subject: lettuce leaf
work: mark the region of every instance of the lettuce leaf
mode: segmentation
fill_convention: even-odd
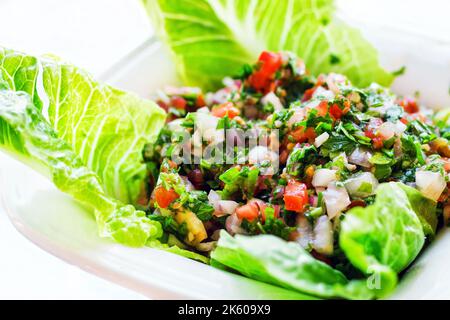
[[[410,189],[405,193],[403,184],[391,182],[382,184],[377,188],[375,203],[365,208],[357,207],[349,210],[341,224],[341,230],[339,240],[340,246],[352,264],[364,273],[371,276],[375,283],[378,297],[390,293],[397,283],[397,274],[406,268],[417,256],[423,247],[425,236],[421,222],[416,212],[418,208],[416,200],[412,206],[409,200],[407,192],[411,195]]]
[[[418,217],[422,225],[424,233],[427,236],[434,237],[436,232],[438,222],[438,218],[436,212],[437,202],[422,195],[422,193],[416,189],[400,183],[397,184],[400,186],[406,194],[410,203],[412,208]]]
[[[314,74],[333,72],[346,74],[355,85],[366,86],[373,82],[388,86],[393,81],[393,75],[380,67],[376,50],[365,40],[358,31],[333,18],[334,6],[332,0],[288,0],[284,1],[258,0],[251,1],[245,0],[142,0],[160,36],[171,49],[181,77],[187,84],[200,86],[206,89],[213,89],[218,87],[225,76],[236,75],[244,63],[253,63],[261,52],[266,49],[276,51],[285,50],[294,52],[305,61],[307,67]]]
[[[349,281],[341,272],[314,258],[297,243],[287,242],[273,235],[241,236],[237,235],[233,237],[222,230],[217,248],[211,253],[212,265],[221,268],[228,267],[250,278],[289,289],[324,298],[341,298],[364,299],[372,298],[374,294],[366,285],[366,280],[355,280]]]
[[[154,103],[140,98],[133,94],[116,89],[96,81],[86,72],[68,63],[48,57],[38,58],[0,47],[0,76],[3,80],[3,87],[15,91],[21,91],[29,94],[33,103],[48,121],[58,136],[69,144],[86,166],[97,174],[107,195],[127,203],[135,203],[142,191],[147,172],[141,155],[144,144],[155,140],[164,123],[166,113]],[[13,130],[4,128],[7,132],[6,137],[11,135]]]
[[[43,116],[41,112],[33,103],[33,98],[25,92],[15,92],[10,90],[0,89],[0,147],[39,171],[51,179],[58,188],[93,210],[98,224],[100,235],[104,237],[110,237],[120,243],[131,246],[143,246],[147,241],[160,238],[162,234],[162,228],[160,224],[147,218],[144,212],[136,210],[132,205],[125,205],[107,195],[104,191],[100,181],[95,173],[86,167],[81,159],[73,150],[70,145],[60,138],[56,132]],[[0,88],[5,88],[5,81],[0,80]]]

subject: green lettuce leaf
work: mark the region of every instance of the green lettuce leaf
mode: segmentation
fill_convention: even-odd
[[[107,195],[104,191],[100,181],[95,173],[85,166],[81,158],[75,153],[70,145],[58,136],[56,132],[43,116],[41,112],[33,103],[33,98],[25,92],[0,89],[0,147],[34,168],[51,179],[58,188],[93,210],[98,224],[100,235],[104,237],[110,237],[120,243],[131,246],[142,246],[148,241],[162,237],[162,227],[158,222],[149,220],[143,211],[138,211],[131,205],[125,205]],[[5,81],[0,80],[0,87],[5,88]]]
[[[427,236],[434,237],[437,228],[438,220],[436,210],[437,202],[424,196],[423,196],[421,192],[414,188],[407,186],[400,183],[398,184],[406,194],[408,198],[412,208],[418,217],[422,225],[424,233]]]
[[[370,276],[378,296],[384,296],[392,291],[397,282],[397,274],[406,268],[417,256],[423,247],[425,236],[421,221],[414,210],[418,210],[417,201],[414,205],[410,203],[407,192],[411,195],[410,191],[405,192],[405,187],[400,183],[382,183],[377,189],[375,203],[365,208],[355,207],[347,212],[341,226],[339,241],[340,246],[352,264],[364,273]]]
[[[365,280],[354,280],[350,281],[339,271],[316,259],[296,243],[285,241],[272,235],[244,236],[237,235],[233,237],[222,230],[217,248],[211,253],[212,265],[221,268],[228,267],[250,278],[289,289],[324,298],[343,298],[364,299],[373,298],[373,293],[367,286]]]
[[[154,103],[140,98],[133,94],[116,89],[96,81],[86,72],[68,63],[51,58],[38,58],[0,47],[0,76],[3,80],[3,88],[28,93],[37,108],[50,123],[58,136],[69,144],[87,167],[97,174],[107,194],[126,203],[135,203],[145,186],[144,182],[147,173],[142,157],[142,150],[145,144],[154,141],[164,123],[166,113]],[[2,128],[9,131],[6,136],[12,134],[11,129]]]
[[[294,52],[305,61],[307,67],[314,74],[333,72],[346,74],[355,85],[366,86],[373,82],[388,86],[393,81],[393,75],[379,66],[377,52],[361,35],[358,31],[333,18],[334,6],[332,0],[289,0],[283,1],[259,0],[142,0],[160,36],[171,49],[181,77],[187,84],[200,86],[207,89],[217,88],[225,76],[236,75],[244,63],[253,63],[261,52],[266,49],[276,51],[285,50]]]

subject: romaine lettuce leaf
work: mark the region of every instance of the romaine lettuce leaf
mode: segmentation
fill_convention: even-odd
[[[365,279],[349,281],[341,272],[314,258],[297,243],[287,242],[273,235],[241,236],[237,235],[233,237],[222,230],[217,248],[211,253],[212,265],[222,268],[228,267],[250,278],[289,289],[325,298],[334,297],[360,299],[373,298],[373,292],[367,287]]]
[[[132,205],[125,205],[109,196],[104,192],[101,183],[96,174],[85,166],[81,158],[72,150],[71,146],[59,137],[56,132],[43,116],[41,112],[33,103],[31,96],[21,91],[17,92],[9,90],[0,89],[0,147],[39,171],[51,179],[58,188],[76,199],[93,210],[98,224],[100,235],[104,237],[110,237],[123,244],[131,246],[143,246],[147,241],[160,238],[162,234],[162,228],[160,224],[147,218],[144,212],[136,210]],[[4,88],[5,82],[0,79],[0,87]]]
[[[307,67],[314,74],[331,72],[344,73],[355,85],[366,86],[373,82],[388,86],[393,81],[393,75],[380,67],[376,50],[365,40],[358,31],[333,18],[334,6],[332,0],[288,0],[284,1],[262,0],[143,0],[145,6],[160,36],[172,50],[181,77],[187,84],[200,86],[206,89],[213,89],[218,87],[225,76],[236,75],[244,63],[253,63],[261,52],[266,49],[276,51],[285,50],[294,52],[305,61]]]
[[[29,94],[33,103],[50,123],[58,136],[69,144],[87,167],[97,174],[107,194],[126,203],[135,203],[145,184],[146,170],[141,154],[144,144],[154,141],[164,123],[166,113],[154,103],[140,98],[133,94],[121,91],[95,81],[88,73],[65,62],[50,58],[38,58],[0,47],[0,76],[3,80],[3,87],[15,91],[22,91]]]
[[[412,206],[401,183],[381,183],[377,189],[375,203],[365,208],[355,207],[347,212],[341,226],[339,241],[340,246],[352,264],[364,273],[372,278],[378,296],[383,296],[391,292],[397,282],[397,274],[406,268],[418,255],[424,244],[425,236],[421,222],[415,211],[416,205]]]

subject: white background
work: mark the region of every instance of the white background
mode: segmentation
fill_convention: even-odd
[[[151,26],[138,0],[0,0],[0,45],[36,54],[52,53],[83,67],[98,75],[105,71],[125,54],[136,47],[152,34]],[[130,291],[95,277],[65,263],[39,249],[24,238],[14,229],[2,209],[0,207],[0,298],[34,298],[47,299],[84,298],[88,299],[119,298],[141,298],[141,296]],[[367,21],[373,21],[399,28],[444,42],[450,42],[450,20],[447,0],[339,0],[339,9],[360,23]]]

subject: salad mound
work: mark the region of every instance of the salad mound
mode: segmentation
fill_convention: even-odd
[[[314,76],[308,73],[304,63],[293,54],[263,51],[255,65],[245,65],[237,77],[224,79],[224,88],[204,95],[197,87],[170,88],[158,93],[157,102],[170,116],[155,142],[144,148],[144,158],[150,171],[149,188],[152,192],[141,198],[150,219],[161,223],[164,233],[160,241],[212,257],[212,264],[231,269],[260,280],[324,297],[371,297],[386,295],[395,285],[398,273],[403,270],[416,258],[427,239],[432,239],[438,227],[448,223],[450,210],[447,187],[450,151],[448,140],[448,127],[433,118],[433,112],[419,105],[416,98],[395,96],[387,89],[375,83],[366,88],[355,87],[345,76],[333,73]],[[379,283],[372,288],[367,284],[374,275]],[[248,140],[257,136],[260,144],[252,145]],[[212,146],[216,153],[206,153]],[[314,273],[322,273],[311,281]],[[255,270],[249,271],[249,262]]]
[[[98,226],[99,235],[129,246],[158,248],[280,287],[262,285],[258,288],[268,293],[263,296],[278,297],[274,289],[283,290],[283,297],[367,299],[387,296],[395,288],[399,276],[414,260],[440,227],[448,224],[450,209],[448,201],[449,142],[449,108],[436,113],[420,106],[415,98],[398,98],[380,84],[358,89],[344,76],[333,73],[312,77],[301,60],[291,53],[263,52],[255,65],[245,65],[236,78],[226,78],[220,90],[205,94],[199,89],[187,87],[171,88],[158,93],[157,104],[99,82],[83,70],[61,60],[50,57],[37,57],[0,47],[0,148],[43,174],[62,191],[70,195],[92,212]]]

